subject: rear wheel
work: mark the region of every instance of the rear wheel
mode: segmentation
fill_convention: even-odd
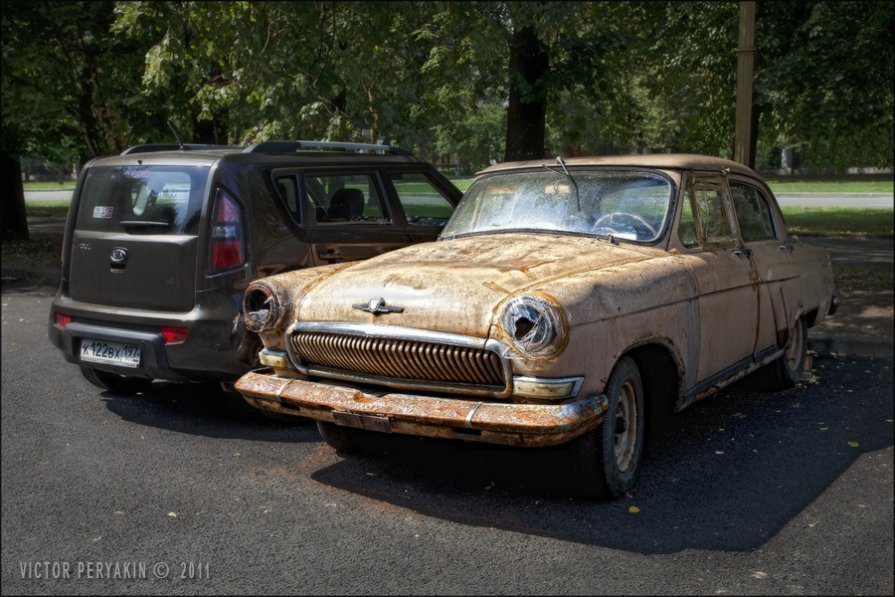
[[[145,391],[149,389],[153,380],[148,378],[128,377],[113,373],[82,366],[81,371],[84,377],[92,384],[102,389],[125,394],[133,394]]]
[[[639,475],[643,451],[644,437],[644,393],[642,381],[637,364],[629,357],[624,357],[617,364],[607,384],[606,391],[608,410],[600,426],[571,441],[573,471],[576,477],[575,482],[585,495],[603,498],[614,498],[622,495],[633,487]]]
[[[804,367],[807,344],[807,329],[804,319],[798,318],[791,329],[790,329],[783,353],[774,363],[774,384],[781,389],[785,389],[793,387],[800,381]]]

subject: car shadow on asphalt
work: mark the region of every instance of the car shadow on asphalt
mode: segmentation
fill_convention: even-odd
[[[299,443],[321,441],[315,423],[307,419],[297,418],[288,422],[266,418],[256,409],[246,404],[238,394],[223,391],[218,384],[204,383],[179,383],[154,381],[150,390],[133,395],[102,390],[101,395],[108,409],[124,420],[138,424],[177,432],[216,438]]]
[[[677,552],[688,549],[750,551],[768,541],[828,488],[860,455],[892,446],[892,361],[818,357],[812,374],[795,389],[770,393],[759,376],[753,376],[674,416],[651,451],[637,486],[628,495],[609,503],[576,497],[563,448],[532,450],[393,436],[376,438],[364,456],[350,456],[310,474],[320,483],[428,516],[474,526],[489,527],[648,554]]]

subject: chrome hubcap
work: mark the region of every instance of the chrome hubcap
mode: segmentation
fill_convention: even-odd
[[[626,382],[621,389],[615,414],[613,445],[613,450],[616,463],[620,471],[624,472],[628,470],[633,460],[636,447],[638,418],[635,388],[630,382]]]
[[[793,371],[798,368],[801,356],[804,340],[804,327],[798,321],[791,331],[790,336],[785,349],[785,356],[788,368]]]

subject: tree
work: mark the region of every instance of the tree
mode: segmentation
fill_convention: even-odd
[[[109,29],[114,19],[113,2],[6,2],[2,12],[2,95],[4,183],[3,196],[3,230],[25,233],[20,215],[24,210],[19,159],[23,156],[40,156],[62,163],[83,163],[94,156],[121,150],[152,127],[152,106],[140,101],[138,64],[142,64],[143,48],[114,36]]]

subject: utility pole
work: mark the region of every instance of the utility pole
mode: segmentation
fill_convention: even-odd
[[[739,5],[739,24],[737,60],[736,105],[735,128],[734,160],[753,168],[755,164],[754,145],[752,138],[753,79],[755,55],[756,51],[754,43],[756,2],[752,1],[741,1]]]

